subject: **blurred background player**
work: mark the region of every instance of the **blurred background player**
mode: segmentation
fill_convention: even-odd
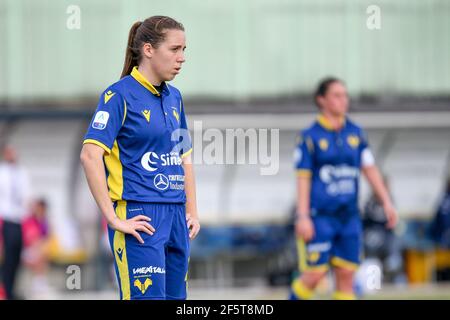
[[[14,147],[10,145],[5,145],[2,150],[3,160],[0,164],[0,218],[2,222],[3,258],[2,273],[2,277],[6,299],[17,299],[15,290],[16,277],[20,268],[21,256],[23,246],[22,231],[22,223],[29,211],[31,195],[30,179],[26,171],[18,162],[18,155]]]
[[[48,205],[46,199],[39,199],[34,201],[32,206],[31,215],[23,221],[23,240],[24,248],[22,256],[22,260],[25,266],[31,270],[31,283],[29,287],[30,295],[34,297],[43,297],[51,291],[48,281],[48,274],[47,276],[49,265],[48,249],[49,241],[49,226],[47,216]]]
[[[291,299],[306,299],[311,298],[318,283],[327,272],[329,263],[334,267],[335,283],[334,299],[354,299],[353,284],[353,277],[360,261],[362,238],[362,229],[358,206],[358,183],[360,172],[364,174],[382,203],[389,227],[393,229],[397,220],[397,215],[368,145],[366,136],[362,129],[347,117],[349,102],[346,87],[341,80],[334,78],[327,78],[320,83],[315,94],[315,100],[320,112],[316,121],[307,129],[302,131],[296,152],[297,184],[298,190],[296,232],[298,239],[298,249],[300,262],[301,276],[293,281],[291,288]]]
[[[377,193],[373,192],[365,204],[362,212],[362,222],[364,238],[363,239],[364,255],[365,259],[375,259],[381,265],[384,277],[386,282],[397,283],[405,283],[404,265],[402,255],[402,245],[401,240],[394,231],[393,229],[387,227],[387,220],[382,201],[378,198]],[[392,198],[387,177],[383,177],[385,185],[390,197]]]
[[[436,281],[450,281],[450,176],[447,181],[443,196],[439,203],[438,207],[429,227],[429,234],[436,247]]]
[[[197,213],[194,176],[190,155],[192,149],[181,94],[176,88],[165,83],[174,79],[185,60],[184,51],[186,47],[184,27],[172,18],[163,16],[153,16],[142,21],[134,23],[130,31],[121,80],[112,85],[101,95],[98,107],[84,140],[81,159],[91,191],[101,211],[108,222],[111,247],[114,254],[121,299],[186,299],[187,276],[189,253],[189,240],[195,238],[200,228]]]

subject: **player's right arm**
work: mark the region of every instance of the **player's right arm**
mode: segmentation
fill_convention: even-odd
[[[297,236],[301,237],[306,243],[313,238],[314,234],[314,227],[310,215],[310,211],[309,206],[310,200],[311,178],[298,176],[297,181],[297,218],[295,226]]]
[[[141,243],[145,243],[137,231],[143,231],[152,236],[155,230],[148,222],[152,219],[142,214],[127,220],[120,220],[115,213],[112,203],[110,199],[106,182],[106,177],[103,160],[104,149],[95,144],[89,143],[85,143],[80,154],[80,159],[83,166],[90,190],[100,210],[104,216],[108,224],[115,230],[128,234],[132,234]]]
[[[296,235],[301,238],[306,242],[312,239],[314,235],[314,227],[310,215],[311,178],[312,174],[312,156],[313,148],[312,139],[308,136],[304,139],[300,136],[299,139],[295,155],[295,159],[297,172],[297,214],[295,226]]]
[[[126,103],[121,94],[108,88],[100,97],[96,111],[89,127],[83,143],[83,147],[80,155],[80,159],[83,166],[90,190],[98,206],[105,218],[108,224],[114,229],[123,233],[132,234],[141,244],[144,241],[137,231],[145,232],[151,235],[155,232],[154,228],[149,224],[150,218],[143,215],[139,215],[127,220],[120,220],[115,213],[109,194],[103,158],[105,153],[110,154],[111,149],[126,118]]]

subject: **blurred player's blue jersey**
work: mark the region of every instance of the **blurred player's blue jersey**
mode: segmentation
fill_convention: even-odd
[[[320,115],[311,127],[301,132],[295,154],[295,163],[298,175],[311,177],[311,215],[329,214],[337,216],[358,214],[358,184],[361,167],[363,163],[363,152],[369,152],[366,136],[362,129],[347,118],[341,130],[337,131],[333,130],[324,116]]]
[[[160,93],[134,68],[132,73],[109,87],[102,94],[96,111],[85,137],[84,143],[92,143],[102,147],[105,151],[104,159],[110,198],[114,201],[123,200],[147,202],[185,203],[184,172],[181,159],[192,151],[181,94],[176,88],[164,83]]]

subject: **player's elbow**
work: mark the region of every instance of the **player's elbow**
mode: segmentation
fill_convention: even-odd
[[[87,145],[83,145],[83,147],[80,153],[80,160],[83,167],[85,167],[90,163],[91,163],[97,159],[96,155],[93,151],[91,147],[90,149]]]
[[[80,161],[83,167],[85,167],[90,158],[89,154],[84,146],[83,147],[80,153]]]

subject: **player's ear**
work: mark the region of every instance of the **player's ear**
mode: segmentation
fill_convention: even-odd
[[[319,95],[315,97],[315,100],[316,104],[321,111],[324,101],[323,102],[324,98],[324,97],[320,95]]]
[[[144,43],[142,50],[144,52],[142,52],[145,57],[150,58],[153,56],[155,48],[149,43]]]

